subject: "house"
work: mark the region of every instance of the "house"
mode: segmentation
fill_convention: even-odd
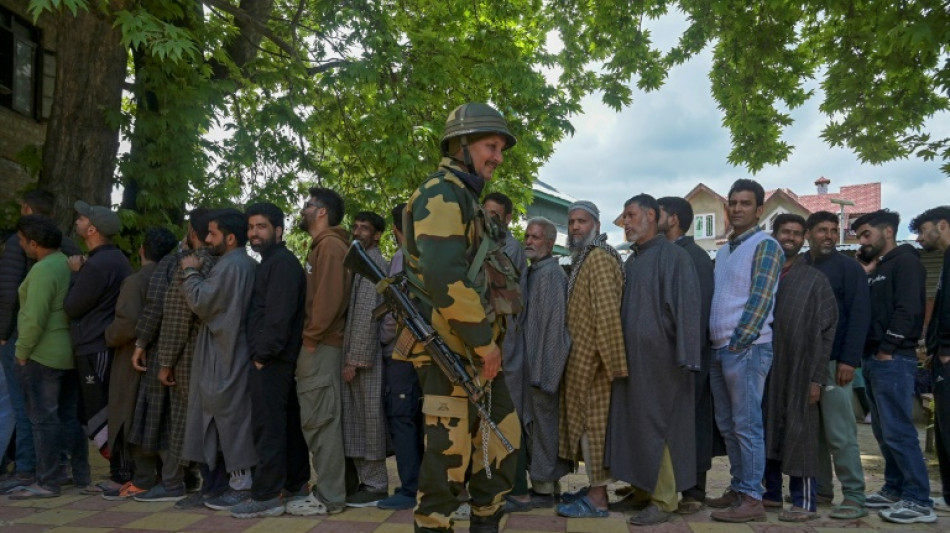
[[[567,225],[568,219],[568,207],[577,200],[561,192],[552,186],[537,179],[532,186],[533,200],[526,210],[525,220],[518,223],[524,228],[525,221],[533,217],[542,216],[552,221],[557,228],[558,234],[555,242],[554,255],[565,255],[569,253],[567,245],[568,229]]]
[[[56,66],[56,57],[52,49],[55,42],[55,34],[51,24],[44,23],[50,18],[41,18],[37,27],[27,9],[29,0],[0,0],[0,122],[3,126],[0,131],[0,204],[12,200],[12,195],[33,180],[22,164],[26,159],[38,160],[46,134],[46,122],[49,117],[52,104]]]
[[[765,229],[770,229],[775,218],[784,213],[798,214],[806,218],[812,213],[823,210],[840,213],[842,206],[834,201],[850,202],[854,205],[844,205],[845,225],[845,244],[854,244],[856,240],[850,230],[850,223],[863,214],[875,211],[881,208],[881,186],[879,182],[846,186],[842,186],[838,193],[829,193],[828,186],[831,181],[823,176],[814,182],[818,193],[809,195],[799,195],[787,188],[782,188],[766,191],[763,214],[759,223]],[[697,243],[704,249],[710,251],[717,250],[731,234],[731,230],[726,211],[727,199],[701,182],[684,197],[691,205],[694,212],[693,235]]]

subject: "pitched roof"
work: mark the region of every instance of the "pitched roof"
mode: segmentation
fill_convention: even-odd
[[[692,199],[696,195],[702,192],[705,192],[720,200],[723,204],[727,202],[726,198],[722,196],[709,187],[702,183],[698,183],[690,192],[686,194],[684,198],[688,201]]]
[[[839,206],[830,202],[831,199],[842,199],[854,202],[854,206],[845,206],[845,213],[850,215],[868,213],[881,209],[881,182],[854,185],[841,186],[839,192],[834,193],[807,195],[798,196],[798,200],[809,212],[813,212],[824,210],[836,213],[840,210]]]
[[[783,197],[787,198],[791,202],[809,213],[813,212],[806,206],[802,204],[800,197],[790,190],[786,188],[780,188],[775,190],[767,191],[766,194],[765,204],[767,204],[774,198],[777,200]]]

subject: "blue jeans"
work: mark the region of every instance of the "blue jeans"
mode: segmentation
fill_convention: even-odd
[[[918,434],[912,419],[915,379],[917,371],[917,358],[895,354],[891,360],[878,360],[873,357],[864,357],[863,369],[871,410],[872,430],[885,460],[885,484],[880,491],[892,497],[908,500],[921,506],[932,507],[933,503],[929,496],[930,490],[927,469],[920,447]]]
[[[3,366],[10,402],[15,418],[15,469],[17,473],[26,474],[33,474],[36,467],[36,453],[33,442],[32,428],[26,406],[24,394],[16,375],[15,349],[16,335],[12,335],[6,344],[0,348],[0,362]]]
[[[11,460],[6,453],[9,447],[10,441],[13,436],[16,423],[15,413],[13,409],[9,395],[8,386],[3,365],[0,365],[0,473],[7,473]],[[0,351],[7,350],[7,345],[0,347]]]
[[[34,361],[29,361],[23,366],[17,366],[18,379],[25,394],[26,404],[33,430],[33,440],[36,452],[36,476],[38,484],[48,490],[59,492],[61,476],[60,459],[64,451],[69,451],[75,481],[77,485],[89,484],[88,448],[84,445],[81,450],[76,446],[75,437],[81,433],[77,412],[79,393],[78,377],[75,371],[50,368]]]
[[[762,412],[762,403],[765,381],[772,365],[772,347],[770,342],[751,346],[740,352],[732,352],[727,347],[714,350],[710,374],[712,392],[714,399],[716,422],[724,439],[730,463],[731,484],[730,489],[761,501],[763,494],[762,482],[765,469],[766,458]]]

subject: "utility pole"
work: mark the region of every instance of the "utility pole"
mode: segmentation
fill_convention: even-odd
[[[852,201],[832,198],[828,200],[832,203],[839,205],[840,208],[839,213],[839,246],[844,244],[845,227],[847,222],[845,211],[845,206],[852,206],[856,204]]]

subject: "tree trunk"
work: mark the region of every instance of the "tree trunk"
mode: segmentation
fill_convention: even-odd
[[[68,229],[75,217],[73,203],[80,199],[93,204],[110,205],[119,143],[118,124],[121,106],[122,86],[126,76],[128,53],[121,43],[121,33],[99,14],[80,10],[75,17],[67,11],[57,15],[56,63],[57,67],[54,97],[44,148],[42,172],[38,184],[56,195],[55,216],[61,227]]]

